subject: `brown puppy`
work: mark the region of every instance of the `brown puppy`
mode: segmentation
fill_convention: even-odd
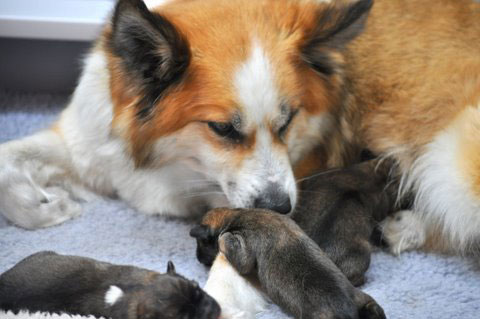
[[[395,174],[395,166],[393,161],[387,160],[374,159],[342,169],[336,169],[322,172],[305,179],[300,186],[299,202],[291,217],[309,237],[313,239],[326,254],[340,269],[355,286],[363,284],[365,280],[364,275],[369,266],[372,247],[372,242],[371,238],[378,224],[390,213],[397,210],[402,206],[397,201],[399,184]]]
[[[368,295],[355,288],[329,258],[325,254],[289,217],[280,215],[270,211],[255,209],[248,210],[240,209],[216,209],[211,211],[205,216],[202,225],[192,230],[193,236],[205,231],[218,235],[218,247],[229,262],[241,275],[256,281],[272,301],[279,305],[282,309],[298,318],[385,318],[382,308]]]
[[[167,275],[135,267],[115,265],[83,257],[59,255],[53,252],[45,251],[29,256],[0,276],[0,309],[15,311],[21,310],[76,314],[118,319],[162,318],[167,319],[217,319],[221,311],[216,301],[191,281],[176,273],[172,262],[168,263]]]

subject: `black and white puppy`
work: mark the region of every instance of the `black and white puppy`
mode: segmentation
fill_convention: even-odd
[[[299,201],[296,209],[290,216],[310,238],[311,237],[356,287],[366,282],[364,275],[370,264],[372,248],[372,240],[373,235],[378,235],[380,231],[376,226],[389,215],[402,207],[397,200],[399,184],[395,174],[395,165],[393,161],[387,160],[373,159],[346,168],[324,171],[305,179],[300,185],[300,192]]]
[[[166,275],[152,271],[131,266],[115,265],[84,257],[60,255],[53,252],[46,251],[34,254],[24,259],[0,276],[0,309],[17,312],[21,310],[76,314],[118,319],[145,319],[149,318],[168,319],[217,319],[220,314],[220,308],[217,302],[193,282],[176,273],[173,263],[169,262]]]
[[[353,286],[345,276],[311,238],[306,235],[291,218],[267,210],[253,209],[216,209],[209,212],[202,221],[202,225],[193,229],[191,233],[195,236],[204,231],[218,234],[218,250],[240,275],[256,283],[270,299],[288,313],[302,319],[319,318],[385,318],[383,310],[374,299]]]

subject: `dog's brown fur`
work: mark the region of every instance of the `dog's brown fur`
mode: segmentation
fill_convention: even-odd
[[[363,113],[359,127],[362,138],[367,146],[376,153],[393,153],[401,144],[410,149],[413,153],[432,140],[435,134],[450,124],[467,106],[476,104],[480,99],[480,40],[480,4],[467,0],[458,1],[376,1],[367,23],[367,31],[352,44],[347,54],[347,65],[349,77],[352,81],[352,89],[356,98],[356,107]],[[403,157],[412,157],[404,153]]]
[[[350,44],[345,52],[346,98],[338,120],[339,136],[328,150],[327,161],[323,152],[317,155],[319,167],[339,165],[343,146],[353,143],[357,148],[369,148],[375,155],[394,158],[398,163],[404,179],[403,189],[417,191],[415,205],[429,233],[427,237],[444,239],[436,242],[445,243],[437,247],[427,238],[429,249],[443,250],[447,247],[463,252],[478,247],[480,232],[470,231],[468,235],[461,235],[462,227],[455,223],[454,218],[472,219],[478,224],[480,212],[480,69],[480,3],[469,0],[416,1],[392,0],[376,0],[368,19],[365,32]],[[434,198],[448,197],[449,192],[433,195],[432,190],[452,183],[452,179],[445,177],[441,180],[428,181],[428,177],[442,174],[429,169],[422,156],[429,156],[428,148],[444,131],[453,136],[453,142],[443,150],[448,162],[439,166],[457,177],[464,190],[458,193],[468,197],[468,214],[464,217],[454,217],[456,208],[462,203],[449,199],[439,205]],[[308,169],[296,168],[304,177]],[[311,160],[304,163],[310,169],[314,167]],[[424,170],[422,177],[418,176],[420,170]]]

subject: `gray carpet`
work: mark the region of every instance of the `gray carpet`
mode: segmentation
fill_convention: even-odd
[[[203,284],[207,277],[207,269],[197,262],[195,255],[195,242],[187,235],[192,223],[185,221],[141,215],[121,202],[112,200],[99,200],[85,205],[83,215],[60,226],[34,231],[27,231],[13,226],[0,216],[0,272],[4,271],[26,256],[40,250],[53,250],[60,253],[82,255],[114,263],[131,264],[164,272],[168,260],[173,260],[179,272]],[[374,255],[364,290],[372,295],[384,308],[388,318],[445,318],[480,319],[480,266],[471,261],[455,257],[446,257],[414,252],[395,257],[383,252],[379,252]],[[67,100],[66,96],[58,96],[8,93],[0,91],[0,143],[26,135],[46,126],[53,121]],[[265,314],[259,316],[263,319],[277,319],[288,318],[272,305]]]

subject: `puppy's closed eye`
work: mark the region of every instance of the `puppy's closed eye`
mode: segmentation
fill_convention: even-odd
[[[218,241],[219,246],[220,250],[225,256],[230,263],[241,275],[245,275],[250,273],[254,269],[255,265],[255,257],[252,250],[249,248],[247,243],[240,233],[236,233],[226,232],[221,235]]]

